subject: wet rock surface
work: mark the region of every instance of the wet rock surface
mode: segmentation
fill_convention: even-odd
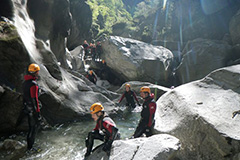
[[[118,140],[114,141],[110,154],[109,158],[106,153],[102,151],[102,147],[100,147],[93,152],[87,159],[88,160],[93,160],[97,159],[102,160],[106,159],[115,160],[137,160],[141,159],[154,160],[165,160],[174,159],[180,148],[180,143],[178,139],[172,136],[164,134],[160,135],[155,135],[148,138],[141,138],[126,140]]]
[[[232,118],[232,113],[237,110],[239,110],[240,100],[239,91],[240,69],[240,65],[220,69],[213,72],[201,80],[189,83],[176,88],[162,96],[157,102],[158,105],[155,117],[156,123],[155,128],[158,133],[167,133],[179,138],[182,145],[182,148],[179,159],[194,159],[199,156],[203,159],[217,159],[222,160],[228,158],[230,159],[237,156],[240,152],[239,148],[240,132],[239,116]]]

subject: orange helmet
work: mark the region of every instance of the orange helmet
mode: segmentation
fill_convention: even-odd
[[[30,64],[28,68],[28,72],[33,73],[38,72],[36,71],[40,71],[40,69],[39,65],[32,63],[34,64]]]
[[[93,74],[93,70],[90,70],[89,73],[91,76]]]
[[[140,92],[146,92],[150,94],[151,92],[149,87],[145,86],[143,86],[142,88],[141,86]]]
[[[105,60],[102,60],[103,65],[105,62]]]
[[[124,87],[129,87],[130,89],[131,85],[128,83],[124,85],[126,86]]]
[[[90,111],[92,111],[89,113],[94,114],[100,111],[104,111],[104,108],[101,103],[95,103],[90,107]]]

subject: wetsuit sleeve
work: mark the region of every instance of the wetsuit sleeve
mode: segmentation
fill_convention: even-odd
[[[122,101],[125,96],[125,92],[124,92],[121,97],[119,101],[119,103]]]
[[[153,102],[149,104],[149,114],[148,125],[146,126],[151,127],[153,122],[156,109],[156,103],[153,103]]]
[[[30,89],[30,93],[33,103],[34,107],[36,108],[36,112],[40,112],[39,102],[38,97],[38,86],[37,85],[33,85]]]
[[[139,104],[138,98],[136,96],[135,92],[133,92],[133,95],[137,103]]]

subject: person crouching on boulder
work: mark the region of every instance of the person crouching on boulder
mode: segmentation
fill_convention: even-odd
[[[142,106],[143,107],[141,113],[141,118],[133,136],[133,138],[136,138],[142,136],[144,132],[145,133],[147,137],[152,136],[153,134],[153,128],[155,123],[154,119],[156,108],[156,102],[155,102],[153,97],[151,96],[151,92],[149,87],[147,87],[145,86],[140,89],[140,93],[141,97],[144,99],[144,102]]]
[[[121,103],[121,102],[125,96],[126,98],[126,102],[127,100],[126,106],[130,107],[129,108],[129,109],[133,109],[137,106],[136,105],[134,101],[134,98],[139,106],[140,106],[140,104],[137,97],[136,96],[135,92],[131,90],[131,86],[130,84],[126,84],[125,87],[125,91],[122,95],[122,96],[119,101],[118,104]]]
[[[90,70],[87,75],[86,78],[87,76],[88,80],[95,84],[96,84],[97,78],[95,75],[96,74],[92,71],[94,70]]]
[[[29,128],[27,136],[27,146],[28,150],[30,150],[34,149],[33,146],[35,139],[36,134],[40,123],[40,103],[38,99],[39,88],[37,82],[36,82],[40,69],[40,67],[36,64],[30,64],[28,68],[28,74],[24,76],[25,81],[23,84],[23,96],[24,110],[28,117],[28,122]]]
[[[118,132],[118,128],[117,130],[116,125],[112,119],[105,113],[104,108],[101,103],[94,103],[91,107],[90,109],[92,118],[97,122],[95,127],[92,131],[88,133],[88,137],[86,139],[86,143],[87,151],[85,155],[85,158],[87,158],[91,153],[94,142],[94,139],[98,139],[99,140],[104,141],[102,150],[106,152],[109,155],[113,141],[117,139],[120,139],[120,135]]]

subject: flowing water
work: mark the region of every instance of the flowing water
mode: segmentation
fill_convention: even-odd
[[[85,139],[89,132],[94,128],[96,123],[91,118],[91,121],[77,122],[68,124],[64,124],[56,126],[52,129],[44,131],[40,131],[37,135],[35,143],[35,147],[41,149],[40,153],[35,153],[29,154],[25,153],[21,160],[25,159],[30,160],[34,159],[55,160],[68,160],[83,159],[86,150],[85,143]],[[125,110],[122,115],[120,115],[117,117],[113,118],[121,134],[121,139],[125,139],[131,137],[137,125],[138,121],[140,117],[139,108],[136,108],[139,110],[136,112],[130,112]],[[21,134],[23,135],[18,135],[10,138],[18,140],[26,144],[26,134]],[[95,140],[95,146],[96,146],[102,143],[101,141]],[[1,156],[0,159],[3,158],[4,160],[4,156]]]

